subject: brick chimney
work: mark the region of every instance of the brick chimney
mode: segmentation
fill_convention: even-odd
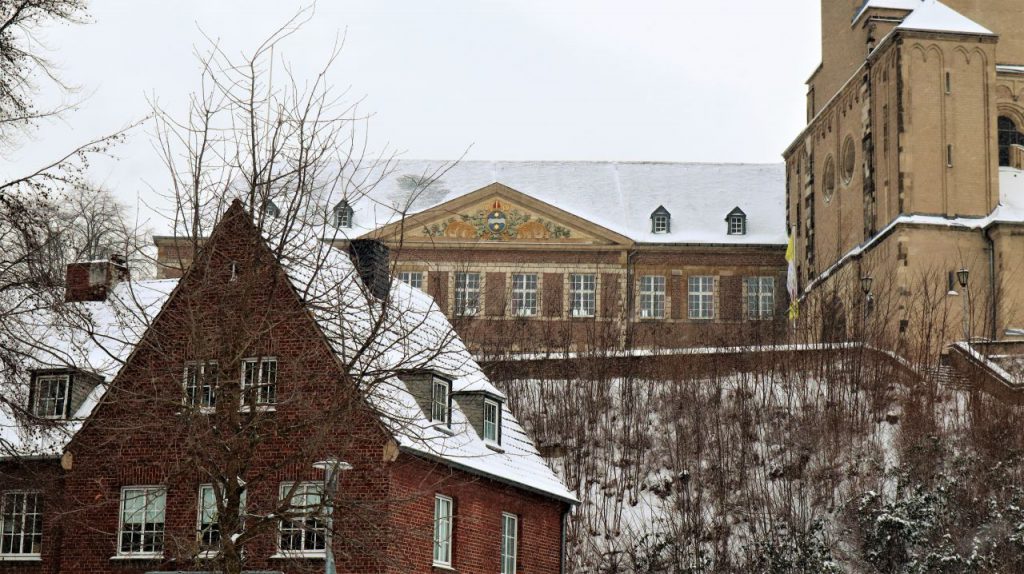
[[[369,289],[372,295],[379,299],[383,299],[388,295],[391,283],[389,257],[389,248],[381,241],[370,239],[354,239],[349,242],[349,254],[363,282]]]
[[[129,270],[124,256],[114,254],[107,260],[98,260],[68,264],[66,274],[65,301],[70,302],[93,301],[105,301],[108,291],[121,281],[127,280],[129,276]]]

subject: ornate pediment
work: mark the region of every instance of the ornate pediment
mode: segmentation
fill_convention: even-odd
[[[600,245],[628,243],[628,239],[586,220],[503,185],[496,183],[409,217],[400,228],[394,224],[378,230],[378,236],[391,236],[395,233],[401,233],[403,243],[490,242],[509,244],[521,243],[536,244],[570,243]]]

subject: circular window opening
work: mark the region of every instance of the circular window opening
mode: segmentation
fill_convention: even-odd
[[[834,159],[832,156],[828,156],[826,160],[823,175],[823,190],[825,201],[828,202],[832,200],[836,187],[836,168]]]
[[[856,167],[856,151],[854,141],[851,136],[847,136],[843,146],[842,157],[842,175],[844,184],[848,185],[852,181]]]

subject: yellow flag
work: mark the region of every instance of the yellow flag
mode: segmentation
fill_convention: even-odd
[[[790,320],[795,320],[799,317],[798,292],[798,280],[796,266],[795,238],[796,232],[794,227],[789,235],[787,248],[785,258],[788,264],[787,283],[787,289],[790,301],[788,315]]]

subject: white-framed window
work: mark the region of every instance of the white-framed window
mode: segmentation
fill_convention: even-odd
[[[527,317],[538,315],[538,278],[537,274],[528,274],[514,273],[512,276],[512,313],[514,316]]]
[[[433,564],[437,566],[452,567],[452,543],[453,521],[453,499],[439,494],[435,496],[433,551]]]
[[[218,381],[218,364],[212,361],[198,362],[194,361],[186,363],[184,371],[184,403],[188,406],[203,409],[212,409],[216,402],[216,389]]]
[[[668,232],[669,228],[669,216],[659,214],[652,217],[652,232],[658,234],[663,234]]]
[[[500,444],[501,410],[501,406],[499,402],[489,399],[484,399],[483,408],[483,437],[486,442],[491,442],[496,444]]]
[[[731,215],[728,219],[728,235],[744,235],[746,232],[746,224],[745,217],[741,215]]]
[[[32,413],[38,417],[52,419],[61,419],[67,416],[69,408],[70,377],[66,375],[37,375],[33,384],[32,395]]]
[[[515,514],[507,513],[502,513],[502,530],[501,553],[501,574],[515,574],[517,566],[518,526],[518,518]]]
[[[399,280],[414,288],[423,290],[424,284],[424,272],[408,271],[403,271],[399,273]]]
[[[775,277],[764,276],[762,277],[744,277],[746,296],[746,307],[747,317],[751,319],[769,319],[773,317],[774,313],[775,299],[774,295],[775,289]]]
[[[639,304],[639,314],[640,318],[649,319],[657,319],[664,318],[665,314],[666,290],[666,281],[664,276],[645,275],[640,277]]]
[[[352,228],[354,211],[350,205],[346,200],[343,200],[334,207],[334,223],[337,228]]]
[[[714,290],[715,282],[715,277],[711,276],[692,276],[688,278],[688,318],[693,319],[702,320],[714,318],[714,304],[715,294]]]
[[[11,491],[4,492],[0,504],[0,556],[22,558],[41,556],[42,530],[42,515],[41,498],[38,492],[28,491]]]
[[[301,483],[282,483],[280,492],[282,501],[291,495],[288,504],[288,518],[280,521],[279,550],[285,555],[323,555],[326,551],[326,542],[327,526],[324,518],[325,510],[322,500],[322,484],[314,482],[305,482]]]
[[[243,405],[249,405],[251,400],[257,406],[275,405],[276,401],[276,383],[278,366],[276,358],[248,358],[242,360],[242,375]]]
[[[431,406],[431,420],[445,424],[450,426],[451,421],[450,404],[450,382],[440,378],[434,378],[432,383]]]
[[[597,281],[596,274],[569,274],[569,292],[570,316],[575,317],[592,317],[596,315]]]
[[[200,485],[199,492],[197,527],[197,533],[199,546],[202,551],[210,551],[219,547],[220,541],[220,529],[218,521],[218,508],[216,494],[212,484]]]
[[[481,277],[479,273],[473,272],[457,272],[455,275],[455,314],[461,316],[473,316],[479,313],[480,309]]]
[[[121,492],[118,555],[141,557],[159,557],[163,555],[164,543],[166,501],[166,488],[162,486],[135,486],[122,488]]]

